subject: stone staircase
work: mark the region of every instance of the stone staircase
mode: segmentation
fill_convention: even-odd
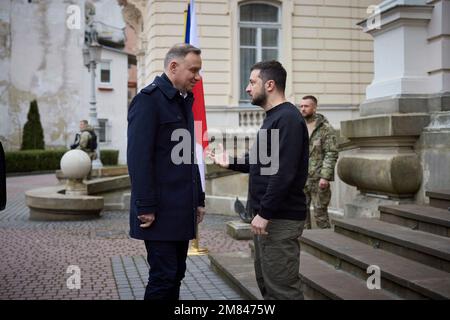
[[[310,299],[380,299],[384,300],[399,299],[450,299],[450,210],[450,190],[427,192],[430,199],[430,205],[400,205],[379,207],[380,219],[355,218],[337,219],[333,221],[334,229],[319,230],[321,229],[305,230],[300,240],[301,246],[300,268],[299,272],[304,284],[305,298]],[[261,299],[254,277],[253,262],[251,254],[210,254],[211,265],[221,274],[251,299]],[[374,272],[367,273],[369,265],[379,267],[381,278],[381,288],[369,290],[367,280]]]

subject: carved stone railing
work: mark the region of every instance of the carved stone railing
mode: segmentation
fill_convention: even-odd
[[[258,108],[240,108],[239,110],[238,108],[239,116],[239,127],[260,127],[262,124],[265,117],[265,114],[262,109]]]

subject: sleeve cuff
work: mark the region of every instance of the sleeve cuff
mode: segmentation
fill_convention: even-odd
[[[205,207],[205,194],[206,193],[202,192],[199,197],[199,199],[198,206],[203,207]]]
[[[270,210],[266,208],[262,207],[258,215],[267,220],[269,220],[274,216],[275,212],[275,211]]]
[[[135,206],[136,204],[138,214],[151,213],[155,213],[157,208],[157,204],[153,201],[145,199],[137,199],[139,200],[135,200]]]
[[[320,178],[327,180],[328,182],[329,180],[329,182],[334,180],[333,177],[322,174],[321,173]]]

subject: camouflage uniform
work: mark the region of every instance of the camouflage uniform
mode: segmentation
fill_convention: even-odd
[[[96,150],[92,150],[88,148],[89,146],[89,141],[92,137],[91,133],[94,129],[90,126],[87,126],[86,128],[81,131],[79,146],[76,148],[82,150],[87,153],[91,160],[91,168],[86,178],[87,180],[91,180],[92,178],[92,161],[96,159],[97,159],[97,157]]]
[[[318,228],[329,228],[330,224],[328,214],[328,207],[331,197],[330,185],[325,189],[318,188],[321,177],[329,181],[334,181],[334,170],[338,155],[337,139],[335,131],[326,118],[320,114],[315,114],[309,122],[316,121],[315,126],[310,136],[309,151],[309,164],[308,179],[304,189],[307,200],[307,216],[305,228],[311,229],[310,207],[312,202],[314,209],[314,215]]]
[[[95,150],[92,150],[88,148],[89,144],[89,140],[91,139],[91,132],[94,131],[93,127],[89,126],[86,127],[86,128],[81,131],[81,133],[79,145],[77,149],[79,149],[85,151],[89,156],[91,160],[95,160],[97,157]]]

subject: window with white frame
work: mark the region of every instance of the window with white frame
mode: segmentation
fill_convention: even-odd
[[[249,97],[245,90],[248,84],[249,72],[252,65],[260,61],[275,60],[279,60],[279,42],[281,25],[280,10],[278,6],[266,3],[256,3],[255,2],[242,4],[239,8],[239,34],[240,56],[240,101],[245,102],[249,101]]]
[[[99,142],[103,142],[101,143],[108,142],[109,142],[109,140],[107,136],[109,127],[108,120],[109,119],[98,119],[99,129],[98,143]]]
[[[100,64],[100,83],[105,84],[111,84],[111,62],[109,61],[102,61]]]

